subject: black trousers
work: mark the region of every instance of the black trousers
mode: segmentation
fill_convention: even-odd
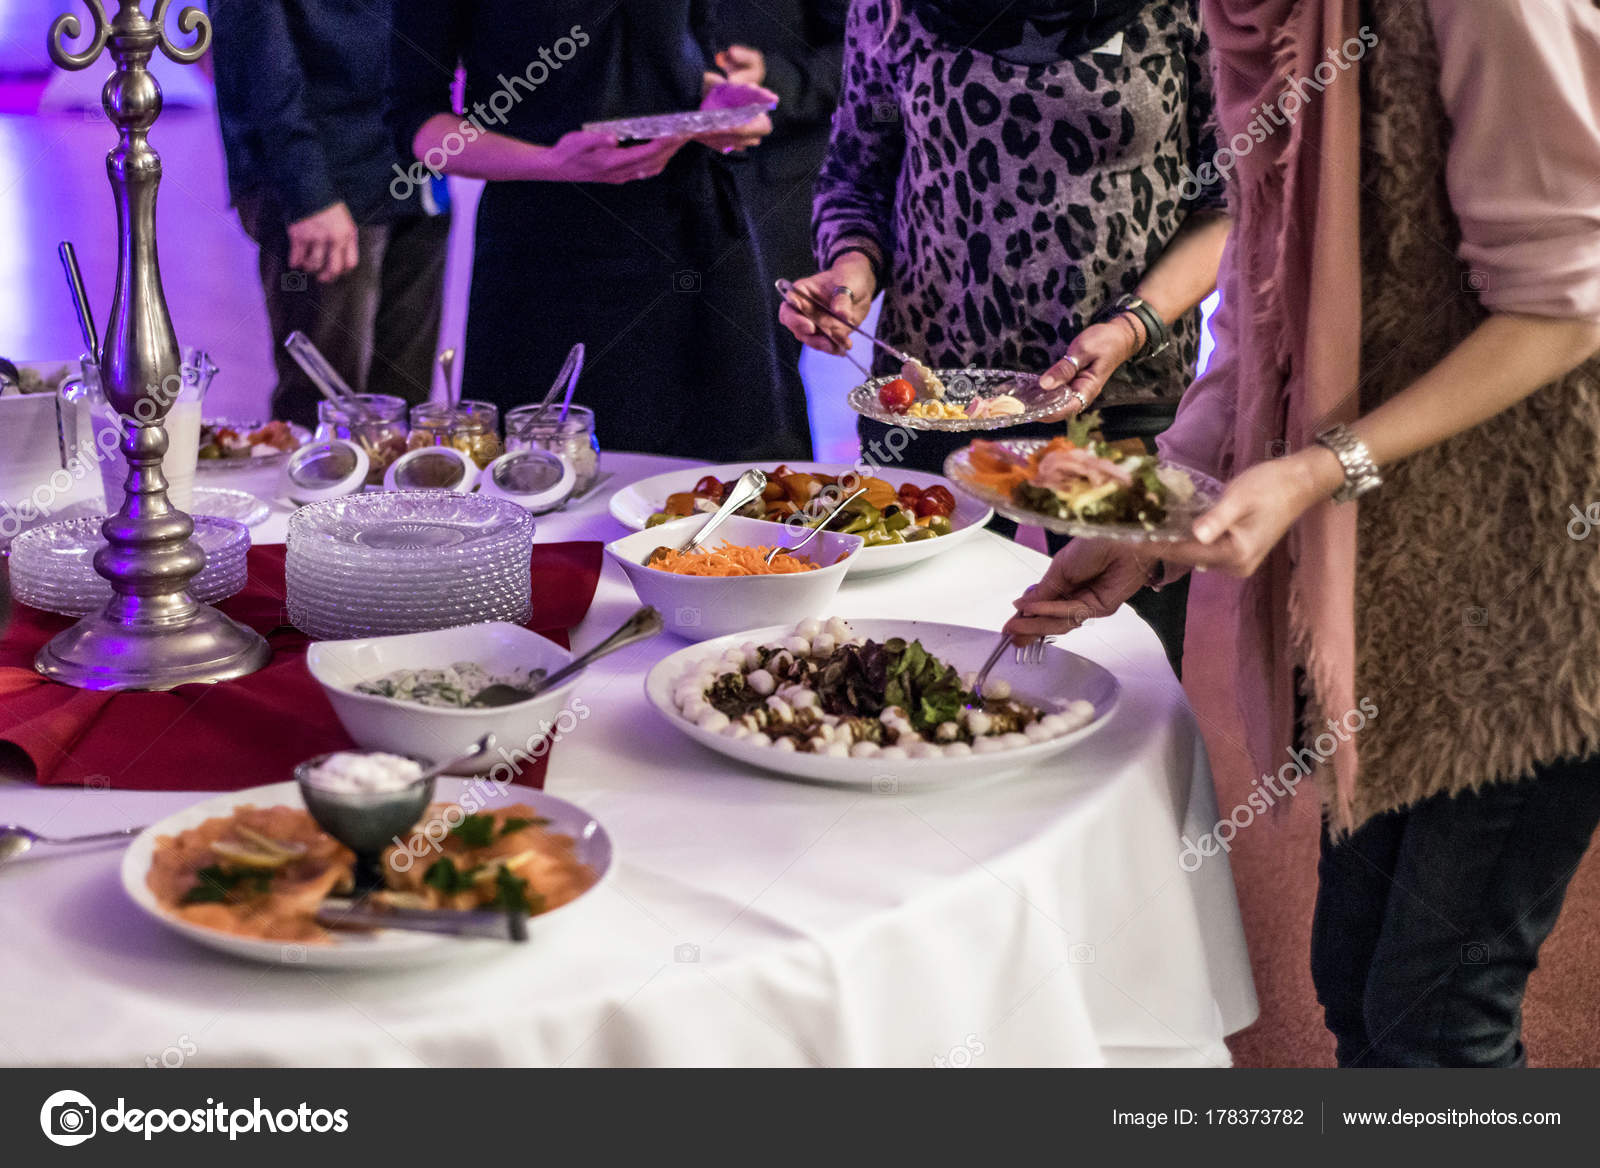
[[[1600,821],[1600,756],[1543,766],[1527,781],[1492,785],[1474,793],[1430,798],[1408,809],[1376,817],[1337,843],[1324,832],[1312,945],[1313,978],[1342,1067],[1508,1067],[1526,1064],[1521,1035],[1522,999],[1540,947],[1557,920],[1568,884]]]
[[[315,427],[319,393],[281,344],[291,331],[304,332],[349,385],[359,392],[393,395],[413,404],[428,400],[439,334],[451,217],[410,215],[388,223],[358,227],[358,266],[328,285],[289,267],[286,227],[281,210],[268,199],[242,198],[235,202],[243,227],[259,247],[258,266],[273,339],[273,356],[278,383],[272,399],[272,416]]]

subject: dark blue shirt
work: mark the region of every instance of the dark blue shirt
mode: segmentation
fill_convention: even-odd
[[[383,117],[389,68],[391,0],[213,0],[210,6],[217,101],[232,197],[265,196],[281,204],[286,222],[293,222],[343,200],[358,223],[382,222],[421,209],[416,191],[398,201],[389,190],[399,158]],[[434,0],[407,0],[420,5]]]

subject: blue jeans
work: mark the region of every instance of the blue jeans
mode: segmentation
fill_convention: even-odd
[[[1569,882],[1600,821],[1600,756],[1542,766],[1527,780],[1488,786],[1474,793],[1435,796],[1404,810],[1377,816],[1337,843],[1324,831],[1312,944],[1312,971],[1327,1026],[1336,1038],[1338,1065],[1368,1067],[1505,1067],[1525,1065],[1521,1028],[1523,995],[1540,947],[1557,920]]]

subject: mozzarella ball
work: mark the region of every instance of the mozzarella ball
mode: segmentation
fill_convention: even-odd
[[[1067,718],[1059,714],[1048,714],[1032,725],[1041,728],[1046,737],[1053,737],[1067,733],[1073,728]],[[1034,728],[1030,726],[1030,731]]]
[[[783,641],[783,648],[798,658],[806,657],[810,650],[810,643],[807,638],[799,636],[792,636]]]
[[[906,714],[903,708],[898,706],[888,706],[883,710],[879,716],[879,720],[887,725],[905,719]]]
[[[942,722],[937,728],[935,737],[942,742],[952,742],[960,737],[960,726],[953,721]]]
[[[1041,719],[1026,726],[1023,733],[1027,740],[1034,743],[1046,741],[1052,737],[1053,733],[1045,724],[1045,719]]]
[[[891,760],[901,760],[910,757],[906,750],[898,746],[889,746],[882,748],[879,752],[878,757],[882,759]]]
[[[746,682],[754,692],[763,696],[772,694],[776,687],[776,682],[771,673],[764,669],[756,669],[747,675]]]
[[[797,637],[810,641],[816,637],[823,629],[823,623],[816,619],[812,618],[800,621],[796,626],[794,632]]]
[[[870,741],[861,741],[855,743],[850,749],[850,756],[857,758],[868,758],[876,756],[881,752],[877,744]]]
[[[965,689],[970,690],[975,686],[979,675],[977,671],[968,671],[961,674],[961,683]]]
[[[699,698],[683,706],[682,711],[684,717],[697,723],[704,714],[712,710],[711,706]]]
[[[704,691],[700,687],[693,685],[681,685],[674,691],[674,700],[680,709],[685,708],[693,702],[703,700]]]
[[[911,759],[923,759],[937,756],[941,753],[940,748],[922,739],[918,739],[909,743],[905,748],[906,755]]]
[[[773,743],[773,748],[779,752],[795,752],[797,748],[793,740],[787,737],[783,737],[776,739]]]
[[[771,747],[774,741],[764,733],[757,732],[751,734],[746,741],[751,745],[757,747]]]
[[[793,707],[797,710],[808,707],[816,707],[819,703],[818,695],[812,690],[804,687],[799,687],[792,696],[788,699]]]
[[[822,753],[832,757],[848,757],[851,752],[851,748],[846,742],[836,741],[827,745]]]
[[[998,740],[1003,749],[1015,749],[1029,745],[1029,738],[1022,732],[1010,732],[999,737]]]
[[[981,737],[989,733],[993,723],[991,716],[982,710],[973,709],[965,712],[964,718],[967,730],[975,737]]]
[[[1086,700],[1080,699],[1072,702],[1068,707],[1066,712],[1079,720],[1078,725],[1086,724],[1095,717],[1095,709],[1093,704]]]
[[[743,656],[743,664],[746,669],[753,669],[758,667],[760,663],[760,646],[753,642],[747,642],[740,648]]]
[[[972,746],[972,752],[976,754],[985,754],[998,752],[1005,749],[999,737],[987,737],[976,740]]]
[[[713,708],[708,710],[697,719],[697,725],[702,729],[712,732],[721,732],[730,725],[730,719],[720,711]]]
[[[793,711],[789,704],[775,695],[766,699],[766,706],[771,712],[771,716],[778,721],[788,721],[792,719]]]
[[[827,657],[832,655],[837,646],[836,638],[827,632],[822,632],[811,638],[811,651],[813,656],[820,657]]]
[[[942,747],[942,754],[946,757],[964,757],[973,754],[973,748],[966,743],[957,741],[948,744]]]
[[[816,754],[823,754],[827,752],[830,744],[825,738],[814,736],[807,740],[806,749],[810,752]]]
[[[833,637],[836,642],[844,642],[849,640],[852,635],[852,631],[849,625],[842,619],[835,617],[826,622],[825,631]]]
[[[986,687],[984,696],[999,701],[1007,700],[1012,696],[1013,690],[1011,683],[1003,679],[991,679]]]

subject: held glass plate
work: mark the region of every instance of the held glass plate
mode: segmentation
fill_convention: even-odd
[[[295,450],[311,440],[311,432],[304,427],[294,423],[289,423],[289,429],[296,442],[295,448],[288,451],[281,451],[270,455],[229,458],[202,458],[197,460],[196,467],[199,472],[225,472],[281,466]],[[237,421],[226,419],[205,419],[204,427],[230,427],[245,434],[266,424],[261,421]]]
[[[1023,412],[1010,415],[948,419],[923,418],[887,410],[879,401],[879,391],[884,385],[901,375],[895,374],[875,378],[849,391],[847,402],[856,413],[889,425],[916,430],[952,432],[989,431],[1041,421],[1074,405],[1065,385],[1049,392],[1041,388],[1038,375],[1001,370],[967,368],[934,370],[946,389],[945,401],[966,408],[973,400],[1010,394],[1022,404]],[[920,395],[918,401],[930,400]]]
[[[993,507],[996,512],[1019,523],[1036,525],[1056,534],[1130,542],[1171,543],[1191,539],[1193,520],[1215,503],[1221,492],[1220,484],[1191,470],[1159,462],[1157,467],[1165,474],[1180,474],[1194,487],[1193,494],[1186,500],[1178,500],[1170,491],[1165,520],[1158,525],[1147,527],[1132,523],[1112,523],[1060,518],[1033,510],[1005,494],[974,480],[970,459],[972,447],[968,446],[950,455],[945,462],[945,473],[960,491]],[[995,444],[1019,459],[1025,459],[1050,440],[1044,439],[998,440]]]
[[[698,110],[624,118],[583,124],[581,128],[587,132],[610,135],[622,140],[645,140],[733,130],[777,107],[764,103],[753,104],[728,109]]]

